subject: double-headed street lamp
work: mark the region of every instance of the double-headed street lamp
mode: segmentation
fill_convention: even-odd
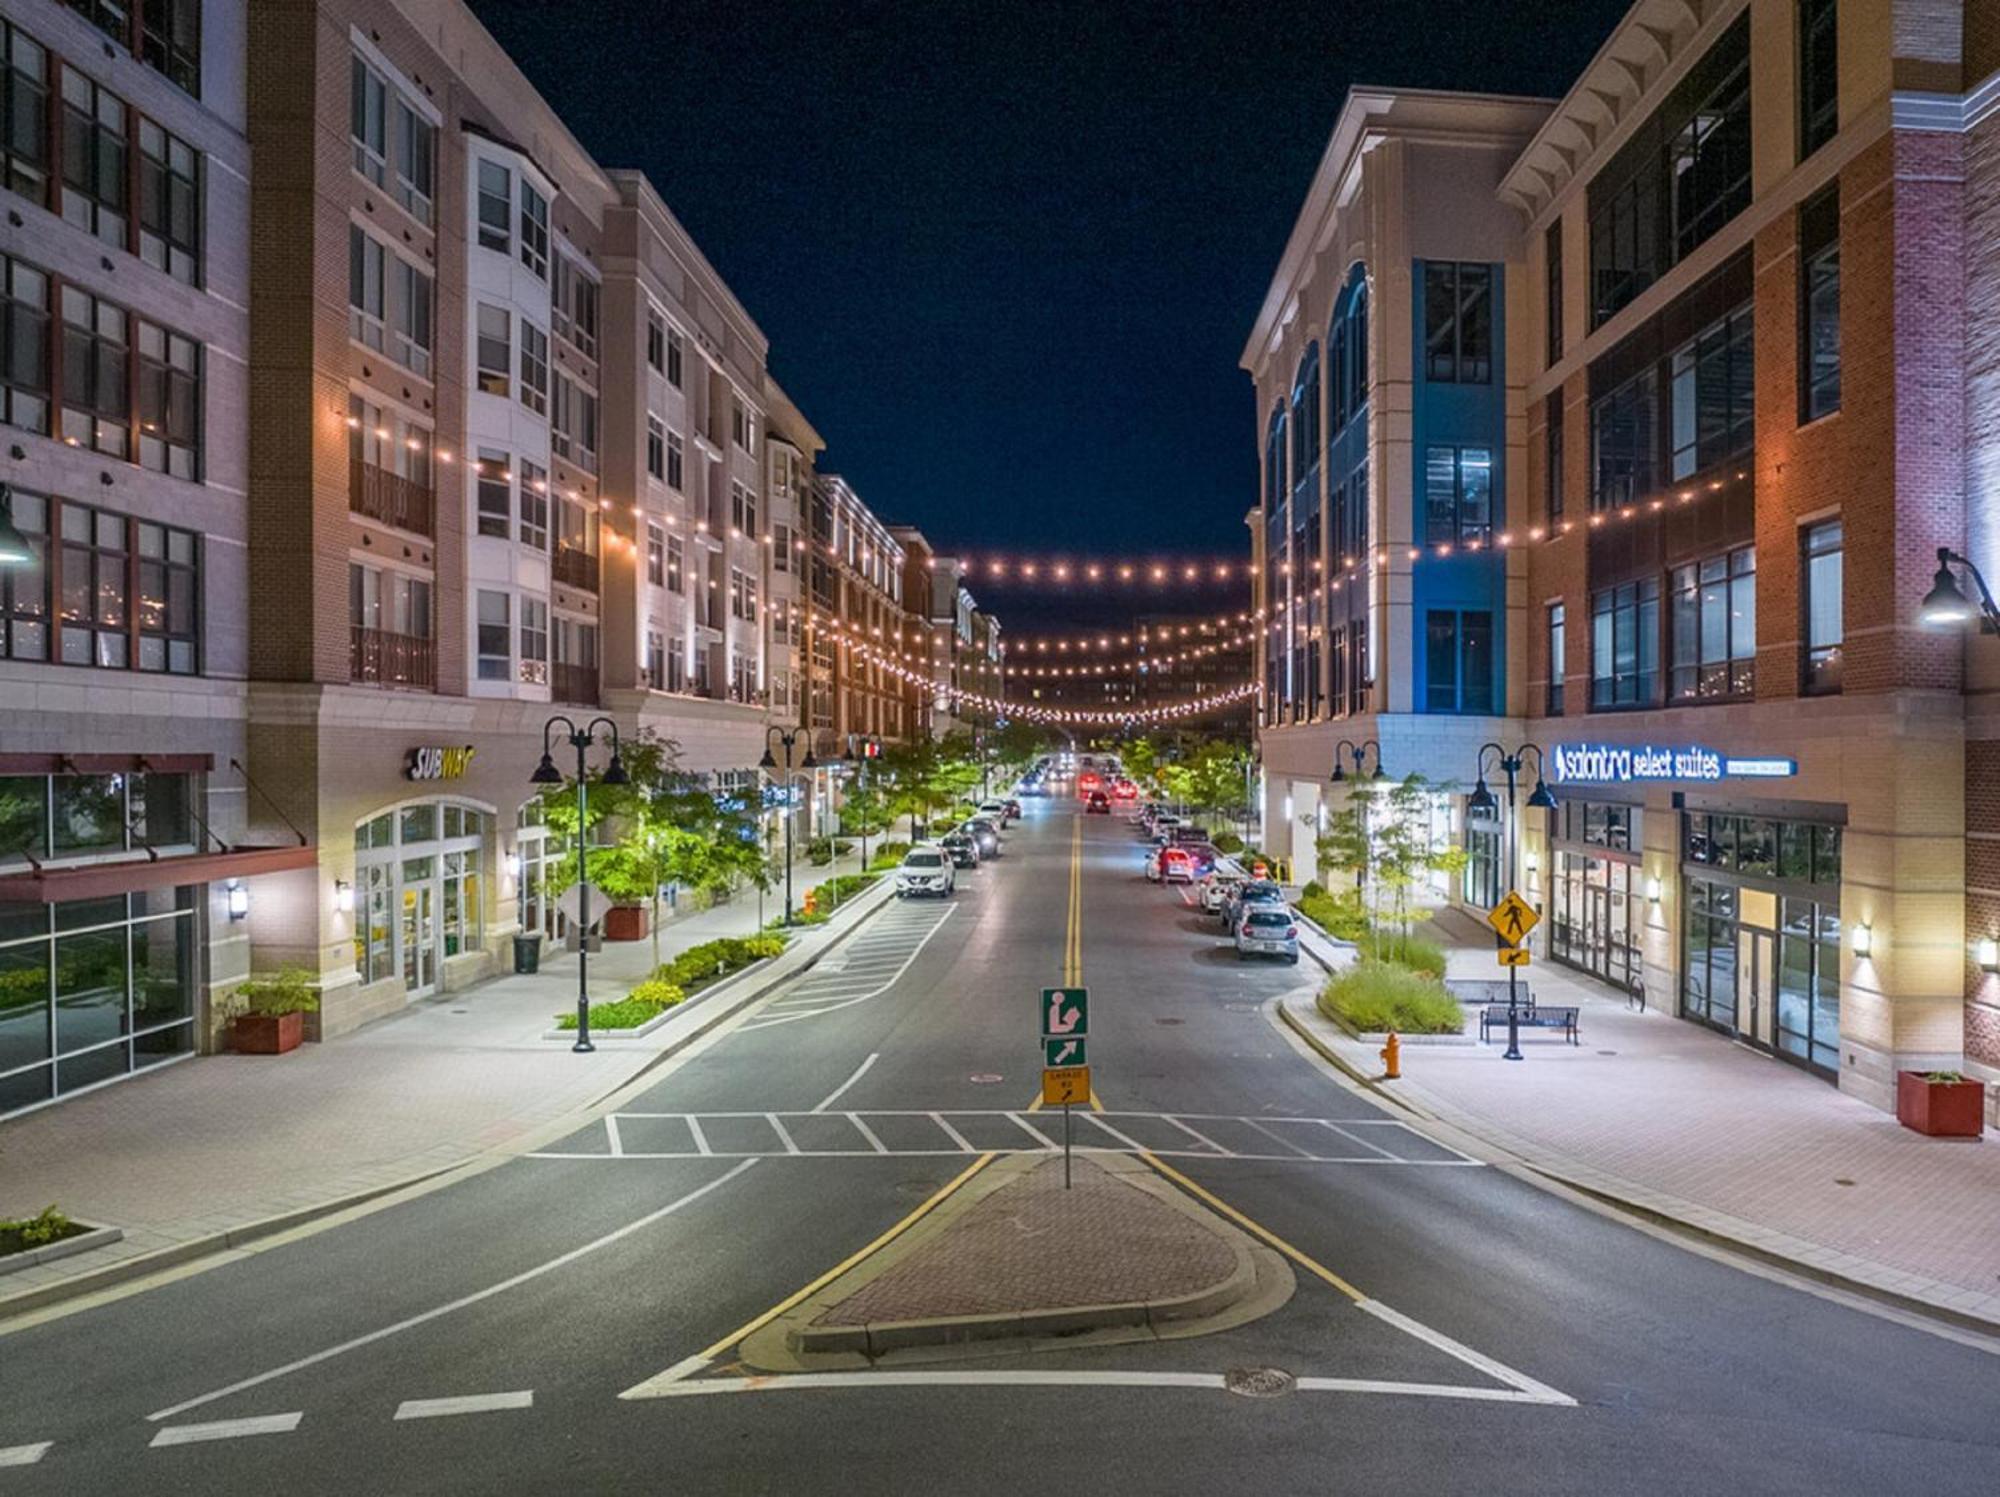
[[[564,777],[551,758],[551,737],[558,724],[567,730],[568,742],[576,751],[577,844],[579,905],[578,912],[578,1037],[572,1049],[579,1054],[595,1050],[590,1038],[587,969],[590,889],[586,868],[587,820],[586,754],[596,741],[594,735],[601,725],[607,732],[612,755],[603,777],[604,785],[623,786],[630,781],[621,759],[617,725],[608,717],[598,716],[580,729],[567,715],[557,714],[546,720],[544,728],[544,752],[530,782],[542,786],[560,785]]]
[[[1518,777],[1530,752],[1535,759],[1536,783],[1527,803],[1531,809],[1554,810],[1558,803],[1544,782],[1545,754],[1539,744],[1524,742],[1510,754],[1500,744],[1489,742],[1480,748],[1476,763],[1476,786],[1467,803],[1467,811],[1489,816],[1497,809],[1497,802],[1485,779],[1489,752],[1496,757],[1497,766],[1506,776],[1508,827],[1504,829],[1509,849],[1509,890],[1512,894],[1518,883],[1519,831],[1517,803]],[[1518,967],[1509,966],[1508,1046],[1504,1059],[1523,1060],[1518,1041]]]
[[[1349,755],[1354,766],[1354,778],[1357,782],[1382,783],[1388,778],[1382,766],[1381,748],[1378,740],[1372,738],[1364,740],[1359,745],[1343,737],[1335,746],[1335,763],[1331,777],[1332,783],[1339,784],[1348,781],[1348,775],[1341,762],[1342,753]],[[1363,774],[1366,755],[1371,749],[1374,753],[1375,767],[1372,773]]]
[[[783,752],[784,785],[788,802],[793,790],[794,750],[801,737],[807,734],[803,727],[786,730],[772,724],[767,728],[765,749],[758,766],[768,774],[780,768],[771,746],[774,738]],[[786,876],[784,924],[788,927],[794,924],[793,897],[793,807],[788,803],[784,806]],[[805,755],[797,764],[798,769],[811,770],[817,768],[817,761],[812,751],[808,737]]]

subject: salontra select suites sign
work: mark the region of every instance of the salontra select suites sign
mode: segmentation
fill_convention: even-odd
[[[1551,777],[1556,783],[1715,782],[1730,779],[1763,779],[1795,777],[1797,761],[1787,758],[1730,756],[1704,746],[1633,745],[1580,743],[1557,745],[1549,755]]]

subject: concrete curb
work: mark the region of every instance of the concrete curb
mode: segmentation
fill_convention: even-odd
[[[87,1229],[51,1244],[10,1254],[0,1258],[0,1276],[20,1271],[110,1245],[123,1239],[123,1230],[117,1227],[98,1227]]]
[[[1368,1094],[1426,1122],[1475,1140],[1499,1158],[1490,1162],[1532,1185],[1557,1192],[1573,1192],[1616,1212],[1839,1291],[1917,1316],[1981,1334],[2000,1335],[2000,1318],[1983,1316],[1792,1255],[1715,1224],[1695,1220],[1690,1213],[1703,1209],[1686,1202],[1677,1210],[1663,1203],[1648,1203],[1599,1181],[1582,1178],[1584,1171],[1565,1161],[1533,1157],[1494,1139],[1491,1129],[1463,1116],[1448,1116],[1385,1087],[1381,1077],[1365,1075],[1312,1031],[1283,997],[1275,1003],[1280,1021],[1308,1047]]]
[[[798,964],[782,973],[764,972],[767,982],[729,997],[729,1002],[705,1007],[700,1020],[657,1051],[647,1052],[645,1061],[632,1074],[592,1100],[538,1126],[503,1147],[474,1153],[461,1160],[310,1206],[265,1217],[79,1273],[72,1279],[0,1297],[0,1333],[17,1317],[245,1247],[347,1212],[420,1188],[437,1188],[459,1174],[468,1175],[504,1162],[574,1128],[575,1123],[645,1078],[648,1074],[781,985],[809,969],[863,925],[886,902],[879,898],[869,901],[885,884],[879,883],[844,908],[858,913],[845,922],[823,926],[829,938]],[[764,964],[773,969],[785,960],[781,957]],[[719,984],[699,998],[718,992],[728,984]]]

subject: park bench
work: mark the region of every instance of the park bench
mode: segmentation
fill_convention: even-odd
[[[1464,1004],[1497,1003],[1504,1005],[1508,1000],[1509,984],[1506,979],[1480,979],[1446,978],[1444,985],[1453,998]],[[1519,999],[1523,1010],[1533,1006],[1530,984],[1523,979],[1519,985]]]
[[[1517,1018],[1518,1028],[1546,1028],[1563,1030],[1566,1041],[1572,1045],[1580,1044],[1577,1006],[1532,1005],[1524,1003],[1518,1009]],[[1486,1005],[1480,1013],[1480,1041],[1488,1043],[1490,1030],[1497,1028],[1504,1032],[1508,1023],[1508,1004],[1501,1002]]]

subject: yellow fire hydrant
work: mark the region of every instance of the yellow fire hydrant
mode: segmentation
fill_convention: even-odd
[[[1385,1045],[1379,1053],[1385,1065],[1384,1080],[1400,1079],[1400,1040],[1397,1034],[1391,1030],[1387,1036]]]

